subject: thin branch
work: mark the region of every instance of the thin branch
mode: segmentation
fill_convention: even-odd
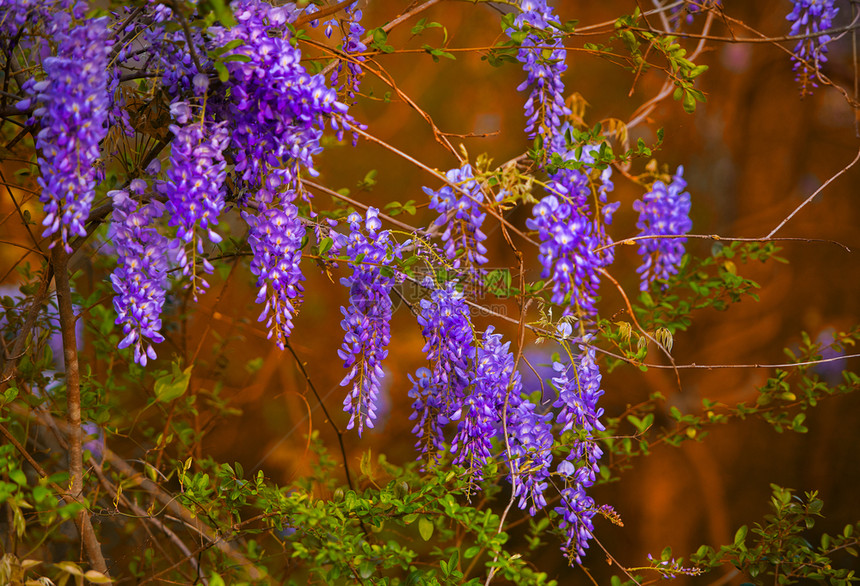
[[[389,32],[394,28],[403,22],[416,15],[426,10],[441,0],[428,0],[422,4],[408,10],[383,26],[382,31]],[[332,71],[337,65],[337,60],[332,60],[321,72],[322,75],[326,75]],[[365,45],[373,40],[373,35],[369,34],[361,41]]]
[[[139,506],[133,501],[127,498],[122,494],[118,490],[108,479],[102,470],[100,466],[94,466],[93,471],[99,479],[102,485],[115,499],[133,512],[138,517],[145,520],[153,525],[165,535],[182,553],[194,569],[197,578],[206,586],[210,583],[201,571],[199,563],[194,555],[177,535],[159,519],[148,513]]]
[[[65,365],[65,375],[67,402],[67,416],[70,426],[68,455],[72,497],[77,500],[83,499],[83,477],[80,378],[75,329],[75,320],[72,305],[68,268],[68,255],[62,243],[57,242],[53,249],[52,257],[54,269]],[[87,557],[96,570],[107,575],[107,567],[98,541],[89,519],[89,511],[84,508],[78,516],[81,529],[81,537]]]
[[[777,226],[764,238],[770,238],[778,231],[795,215],[804,207],[808,204],[822,191],[831,183],[846,172],[860,160],[860,150],[858,150],[857,154],[851,162],[837,173],[831,177],[824,183],[792,212]]]
[[[199,73],[205,73],[198,56],[194,44],[193,36],[190,29],[189,25],[176,0],[172,0],[171,4],[172,4],[174,14],[176,14],[184,33],[191,58],[196,68]]]
[[[846,245],[837,241],[826,239],[791,237],[770,238],[770,237],[755,238],[745,237],[726,237],[715,234],[707,235],[701,234],[678,234],[676,235],[644,235],[626,238],[595,248],[594,252],[615,247],[621,245],[632,245],[637,241],[657,239],[676,239],[685,238],[732,242],[772,242],[795,241],[813,243],[811,242],[832,244],[840,247],[850,253],[851,249]]]
[[[342,0],[342,1],[332,6],[330,6],[320,9],[316,12],[306,14],[300,17],[295,21],[294,26],[298,27],[314,20],[317,20],[332,15],[354,3],[356,0]]]
[[[347,482],[350,490],[354,490],[354,486],[350,471],[343,438],[344,433],[339,428],[330,415],[324,403],[311,379],[308,374],[303,363],[288,340],[285,347],[292,355],[299,369],[322,409],[326,419],[336,433],[344,465]]]

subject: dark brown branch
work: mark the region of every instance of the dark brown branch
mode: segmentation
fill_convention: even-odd
[[[76,500],[83,500],[83,477],[80,378],[75,330],[75,318],[73,312],[68,267],[68,254],[59,241],[53,250],[53,260],[63,346],[67,395],[67,416],[70,426],[68,455],[72,497]],[[108,575],[107,567],[98,541],[91,524],[89,512],[85,507],[78,516],[82,542],[88,559],[95,570]]]
[[[186,18],[182,12],[177,1],[173,0],[171,3],[174,11],[179,21],[185,35],[189,52],[197,70],[200,73],[204,73],[204,69],[202,67],[193,42],[193,36]]]
[[[311,21],[326,17],[334,14],[352,4],[356,1],[354,0],[343,0],[337,4],[319,10],[319,11],[312,13],[308,13],[297,19],[294,25],[297,27],[301,26]]]

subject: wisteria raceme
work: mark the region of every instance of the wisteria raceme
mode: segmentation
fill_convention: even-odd
[[[527,228],[538,231],[541,241],[539,259],[543,266],[542,278],[552,277],[553,286],[552,302],[565,306],[565,314],[572,309],[578,314],[593,315],[596,311],[595,303],[600,282],[598,271],[605,263],[606,257],[596,253],[595,249],[602,245],[601,233],[596,230],[593,222],[582,215],[566,200],[560,200],[554,195],[547,195],[533,209],[533,217],[526,221]]]
[[[601,375],[595,360],[595,349],[588,345],[592,337],[587,335],[582,340],[579,353],[571,366],[555,362],[552,367],[557,374],[552,380],[559,396],[552,406],[559,409],[557,421],[562,427],[562,433],[572,431],[576,434],[569,455],[558,465],[557,472],[565,478],[565,488],[561,491],[561,505],[555,509],[562,517],[560,527],[566,530],[566,541],[562,549],[572,563],[580,563],[593,533],[593,518],[597,512],[593,499],[587,495],[586,490],[593,485],[599,472],[598,462],[603,453],[594,437],[594,432],[605,429],[599,419],[604,410],[596,405],[604,392],[601,388]]]
[[[514,373],[514,361],[509,342],[503,342],[501,334],[495,333],[493,326],[489,326],[483,335],[481,346],[477,351],[477,357],[473,363],[474,378],[472,391],[463,404],[463,417],[459,423],[457,432],[452,442],[451,451],[455,454],[454,463],[468,468],[470,472],[469,483],[474,488],[483,478],[482,469],[491,456],[493,441],[501,433],[502,415],[507,401],[509,413],[512,409],[509,397],[517,396],[516,402],[521,391],[521,382],[518,372]]]
[[[171,246],[179,250],[178,261],[184,275],[191,277],[195,297],[208,286],[205,280],[198,277],[196,256],[203,253],[203,238],[198,229],[205,232],[211,242],[216,243],[221,241],[221,237],[213,230],[224,207],[226,168],[223,152],[229,143],[229,134],[225,123],[195,122],[189,124],[169,126],[174,138],[166,180],[158,185],[158,190],[167,197],[167,209],[169,216],[169,226],[177,226],[177,239]],[[186,105],[179,103],[171,108],[179,122],[186,122]],[[201,266],[206,273],[211,273],[213,269],[208,260],[202,257]],[[190,249],[192,258],[187,257]]]
[[[337,101],[337,91],[327,86],[323,75],[309,75],[301,63],[301,51],[290,43],[290,33],[285,24],[295,18],[294,9],[289,6],[275,7],[259,0],[238,0],[230,5],[239,24],[229,29],[214,27],[214,43],[220,47],[237,40],[244,42],[227,55],[243,55],[247,62],[231,61],[227,63],[231,75],[227,85],[229,101],[212,106],[219,110],[219,115],[233,124],[232,145],[235,150],[235,171],[260,203],[269,204],[278,192],[289,187],[299,191],[298,178],[302,168],[314,175],[313,156],[321,151],[319,143],[327,119],[334,125],[337,116],[347,125],[353,120],[346,114],[347,106]]]
[[[431,365],[425,380],[421,377],[413,380],[414,387],[410,394],[415,400],[414,411],[410,418],[418,420],[412,431],[418,436],[417,448],[422,456],[432,459],[439,455],[443,440],[441,430],[445,423],[459,418],[467,388],[472,381],[469,372],[471,362],[474,358],[473,332],[468,310],[462,293],[458,291],[454,282],[448,282],[436,288],[429,277],[423,284],[432,291],[430,299],[421,299],[418,321],[425,339],[424,351]]]
[[[517,380],[510,398],[506,426],[508,430],[510,449],[509,456],[514,475],[511,481],[514,487],[514,496],[519,498],[518,505],[520,509],[527,510],[533,516],[547,504],[543,493],[547,489],[552,459],[552,413],[538,413],[538,407],[527,399],[521,398],[517,388],[520,384]],[[519,372],[515,372],[515,377],[519,379]]]
[[[161,333],[161,315],[166,293],[167,279],[166,238],[159,233],[153,224],[163,214],[164,206],[156,199],[141,207],[126,191],[110,191],[114,206],[110,237],[118,253],[118,264],[110,278],[115,292],[114,305],[118,315],[116,323],[122,326],[124,337],[119,344],[119,348],[134,346],[134,361],[144,366],[151,359],[157,358],[152,343],[160,343],[164,339]],[[140,179],[132,182],[132,189],[140,193],[145,185]]]
[[[795,47],[792,59],[794,63],[793,69],[797,74],[796,79],[801,85],[801,93],[806,94],[812,94],[812,88],[818,87],[816,81],[818,71],[821,65],[827,61],[827,43],[833,38],[828,34],[818,34],[831,28],[838,9],[835,5],[835,0],[792,0],[793,8],[786,18],[792,22],[790,35],[810,35],[800,40]]]
[[[566,70],[566,53],[561,39],[553,34],[557,30],[549,23],[558,23],[558,19],[544,0],[521,0],[519,7],[520,12],[516,17],[513,24],[520,29],[530,26],[533,30],[523,39],[517,57],[528,77],[517,89],[521,91],[532,88],[525,105],[525,113],[527,117],[526,133],[531,138],[539,135],[547,145],[551,137],[562,123],[563,118],[571,113],[564,100],[564,84],[561,78]],[[509,35],[513,35],[515,31],[509,30]]]
[[[679,167],[669,186],[661,181],[656,181],[649,192],[645,194],[642,200],[634,201],[634,210],[640,212],[637,224],[641,236],[683,235],[688,233],[693,226],[689,216],[691,204],[689,193],[684,191],[687,185],[683,177],[683,167]],[[638,251],[644,262],[636,271],[641,274],[640,290],[645,291],[655,279],[666,279],[677,273],[684,253],[686,238],[658,238],[641,240]]]
[[[265,305],[257,321],[267,320],[268,338],[273,338],[280,349],[284,349],[293,327],[293,321],[303,289],[301,282],[303,278],[300,267],[301,255],[301,242],[305,232],[295,206],[290,201],[277,206],[267,207],[262,204],[256,214],[246,212],[242,214],[249,226],[248,241],[253,254],[250,266],[252,273],[256,275],[258,291],[256,301]]]
[[[365,221],[358,213],[349,214],[350,234],[345,250],[346,255],[353,260],[353,272],[350,278],[344,278],[340,281],[349,289],[350,306],[340,308],[344,318],[340,324],[346,333],[342,346],[338,353],[348,371],[340,384],[351,388],[344,401],[344,410],[351,415],[346,429],[352,429],[357,423],[360,436],[364,426],[372,428],[376,417],[375,410],[381,381],[384,375],[381,364],[388,354],[387,347],[390,341],[390,323],[392,307],[389,295],[394,282],[390,265],[394,257],[400,255],[399,247],[393,242],[388,231],[382,231],[377,209],[370,207],[367,212]]]
[[[41,173],[38,181],[42,191],[40,196],[46,215],[43,224],[46,228],[42,236],[58,234],[60,242],[71,253],[69,239],[73,236],[86,236],[85,225],[95,193],[95,186],[98,180],[99,144],[106,134],[108,100],[107,91],[107,55],[110,45],[107,36],[107,18],[90,19],[76,26],[71,26],[68,13],[59,13],[54,19],[62,19],[65,25],[57,35],[58,54],[43,61],[46,79],[31,85],[41,105],[34,112],[34,117],[40,120],[41,128],[36,137],[36,145],[41,153],[38,162]]]
[[[475,181],[471,166],[465,163],[461,168],[449,170],[445,175],[450,185],[445,185],[436,192],[424,186],[425,193],[431,197],[430,207],[441,214],[435,221],[435,225],[446,226],[442,237],[447,258],[455,259],[454,268],[460,267],[458,250],[462,250],[470,264],[477,265],[485,264],[487,250],[483,243],[487,238],[481,229],[486,216],[481,207],[484,197],[479,184]],[[457,185],[456,189],[451,185]]]
[[[409,375],[409,380],[414,384],[407,395],[413,399],[411,419],[416,421],[412,431],[418,438],[415,446],[419,453],[419,459],[423,458],[430,462],[437,460],[444,451],[444,428],[448,421],[446,408],[436,387],[433,383],[433,375],[430,369],[423,367],[417,370],[415,376]]]

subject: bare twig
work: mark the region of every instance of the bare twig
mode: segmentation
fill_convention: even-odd
[[[808,204],[822,191],[831,183],[846,172],[860,160],[860,151],[859,149],[853,160],[845,167],[831,177],[825,182],[803,202],[798,206],[777,226],[765,237],[769,239],[778,231],[795,215],[804,207]]]

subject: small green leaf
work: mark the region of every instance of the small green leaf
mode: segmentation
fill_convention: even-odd
[[[158,401],[167,402],[177,399],[185,393],[188,387],[190,381],[193,365],[180,372],[178,362],[173,362],[173,373],[164,375],[155,381],[154,390],[156,397]]]
[[[424,541],[429,541],[433,534],[435,525],[432,521],[425,517],[421,517],[418,524],[419,530],[420,535]]]
[[[218,73],[219,81],[226,83],[229,79],[229,72],[226,66],[222,61],[216,61],[212,64]]]

